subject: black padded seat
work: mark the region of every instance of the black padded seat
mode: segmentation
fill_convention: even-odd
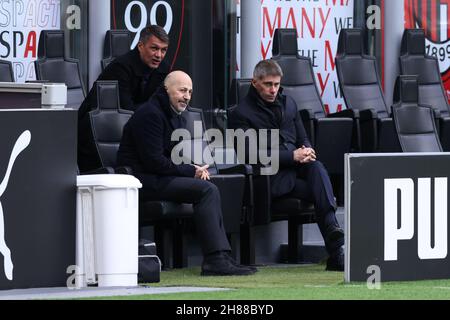
[[[429,106],[418,104],[420,94],[418,87],[418,76],[398,76],[395,87],[395,103],[392,108],[397,133],[403,152],[441,152],[442,148],[438,136],[434,119],[434,110]]]
[[[381,87],[381,83],[375,57],[364,54],[363,41],[363,30],[358,28],[352,29],[341,29],[338,42],[338,51],[335,59],[340,88],[346,104],[347,109],[358,111],[359,115],[359,119],[361,142],[363,152],[396,152],[400,151],[400,147],[391,116],[390,111],[387,107]]]
[[[116,167],[116,155],[122,136],[123,128],[131,117],[133,112],[119,108],[119,102],[118,81],[97,81],[95,84],[97,92],[97,108],[89,112],[90,123],[101,167]]]
[[[423,29],[405,29],[402,39],[400,56],[399,58],[401,75],[418,75],[418,103],[432,107],[435,111],[435,116],[437,124],[437,128],[442,146],[445,151],[450,151],[450,109],[445,89],[443,85],[441,75],[437,58],[426,54],[425,49],[425,34]]]
[[[103,70],[116,58],[129,52],[131,48],[132,39],[131,34],[128,30],[115,29],[113,30],[108,30],[106,33],[104,42],[103,53],[103,58],[101,62],[102,68]]]
[[[0,82],[14,82],[14,77],[12,63],[9,61],[4,60],[0,60]]]
[[[156,220],[162,220],[178,218],[188,218],[192,217],[193,212],[193,208],[192,204],[182,203],[178,203],[167,201],[146,201],[140,203],[139,210],[139,219],[140,223],[150,223]],[[151,214],[147,213],[151,212]]]
[[[240,101],[245,98],[248,93],[252,80],[253,79],[247,78],[240,78],[238,79],[233,79],[231,84],[230,105],[235,105]]]
[[[75,59],[65,58],[64,35],[64,31],[60,30],[43,30],[40,35],[38,49],[38,58],[35,62],[35,67],[37,80],[48,81],[54,83],[64,83],[67,87],[67,108],[78,109],[83,101],[86,95],[80,70],[79,61]]]

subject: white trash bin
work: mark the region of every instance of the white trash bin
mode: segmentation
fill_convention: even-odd
[[[81,287],[97,283],[99,287],[124,286],[137,286],[138,260],[138,189],[142,187],[138,179],[130,175],[102,174],[100,175],[83,175],[77,177],[77,240],[76,259],[77,267],[76,286]]]

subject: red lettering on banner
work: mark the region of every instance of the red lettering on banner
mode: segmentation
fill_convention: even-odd
[[[325,29],[327,22],[328,19],[330,14],[331,9],[329,8],[328,8],[326,17],[324,17],[322,8],[319,8],[319,14],[321,19],[322,25],[322,29],[319,38],[322,38],[323,33]]]
[[[274,30],[277,28],[281,28],[281,6],[276,9],[275,17],[272,25],[269,14],[269,11],[267,7],[263,7],[263,38],[266,38],[266,25],[269,31],[270,37],[271,38],[273,38]],[[278,23],[277,27],[276,25],[277,21]]]
[[[297,29],[296,19],[295,16],[294,12],[294,8],[290,8],[288,15],[288,16],[285,28],[289,28],[289,23],[292,18],[292,26],[290,27]],[[298,34],[297,32],[297,36],[298,38]]]
[[[330,114],[330,108],[329,104],[324,104],[325,112],[327,115]],[[333,112],[341,112],[343,108],[343,105],[342,104],[338,104],[336,107],[336,110]]]
[[[27,58],[29,53],[31,53],[32,58],[36,58],[36,37],[37,39],[36,33],[35,31],[31,31],[28,35],[24,54],[24,58]]]
[[[340,1],[340,5],[342,6],[346,5],[344,6],[348,6],[348,4],[349,0],[341,0]],[[335,6],[338,1],[339,0],[331,0],[333,6]],[[326,4],[328,7],[329,3],[329,0],[326,0]],[[344,2],[344,1],[345,1],[345,5]]]
[[[267,46],[267,48],[265,48],[263,42],[261,42],[261,51],[263,60],[265,60],[267,56],[269,49],[272,43],[272,40],[270,40]]]
[[[272,38],[274,33],[275,29],[283,27],[286,28],[294,28],[298,31],[297,33],[298,37],[304,38],[309,36],[316,39],[316,32],[319,31],[319,27],[317,23],[317,11],[320,19],[319,23],[321,24],[319,38],[322,38],[326,28],[331,12],[331,8],[324,9],[320,8],[302,8],[300,17],[296,16],[295,6],[288,9],[287,14],[283,11],[283,7],[279,7],[272,11],[274,14],[271,19],[271,13],[267,7],[263,7],[263,29],[262,38]],[[297,25],[297,19],[300,19],[300,30]],[[300,11],[296,12],[300,14]],[[305,34],[309,32],[309,35]]]
[[[335,63],[333,54],[331,48],[330,42],[331,41],[327,40],[325,42],[325,71],[328,71],[328,61],[329,61],[331,66],[331,70],[334,71],[335,69]]]
[[[327,75],[324,82],[321,72],[320,74],[319,72],[317,75],[319,82],[320,90],[320,94],[322,98],[324,93],[324,92],[327,85],[328,81],[330,77],[330,73],[327,73]]]

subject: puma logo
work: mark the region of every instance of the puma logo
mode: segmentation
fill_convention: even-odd
[[[21,152],[29,146],[31,139],[31,135],[30,131],[26,130],[20,135],[15,144],[12,151],[4,178],[0,185],[0,199],[7,187],[12,168],[16,159]],[[6,276],[9,281],[13,280],[13,265],[11,257],[11,252],[7,245],[6,245],[4,229],[4,217],[2,205],[0,200],[0,252],[4,258],[4,271]]]

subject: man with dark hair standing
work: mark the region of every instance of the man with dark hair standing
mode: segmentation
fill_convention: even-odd
[[[140,33],[140,37],[136,48],[112,61],[99,76],[97,80],[117,80],[119,84],[120,108],[128,110],[135,111],[139,105],[147,101],[162,83],[169,71],[169,66],[163,60],[167,52],[169,44],[169,37],[163,28],[156,25],[145,27]],[[78,164],[81,172],[98,168],[101,164],[99,162],[94,143],[90,126],[88,113],[97,107],[97,102],[96,87],[94,85],[78,111]]]
[[[344,243],[344,234],[335,217],[336,205],[329,176],[325,168],[316,158],[316,154],[310,143],[299,115],[295,101],[291,97],[282,95],[280,84],[283,73],[279,65],[274,60],[262,60],[255,67],[252,83],[247,96],[230,115],[230,127],[243,130],[252,129],[258,130],[267,129],[279,130],[279,142],[278,149],[280,169],[276,174],[270,177],[272,199],[286,196],[305,200],[314,203],[317,223],[324,240],[329,257],[327,261],[327,270],[344,271],[344,256],[342,247]]]
[[[223,225],[220,193],[217,187],[209,181],[209,174],[206,166],[202,167],[190,164],[175,164],[172,160],[171,155],[174,144],[171,138],[173,132],[186,126],[185,120],[181,115],[188,105],[192,92],[192,80],[187,74],[181,71],[174,71],[167,76],[164,82],[164,87],[160,87],[152,97],[136,111],[125,126],[117,158],[118,165],[131,167],[135,176],[140,180],[143,186],[140,190],[140,198],[146,200],[165,200],[193,204],[194,212],[193,219],[204,257],[202,268],[202,275],[249,275],[255,273],[255,269],[238,265],[230,255],[230,246]]]

